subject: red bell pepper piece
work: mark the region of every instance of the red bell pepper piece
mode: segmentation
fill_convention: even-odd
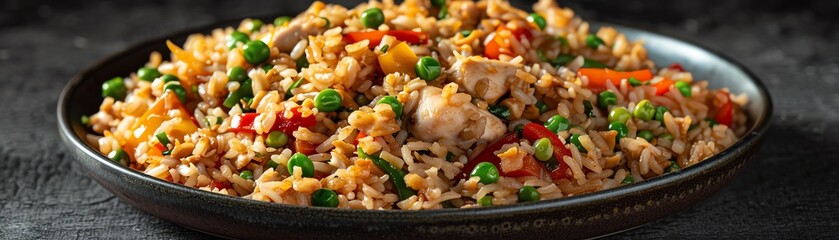
[[[315,145],[307,141],[297,139],[295,140],[291,150],[295,152],[300,153],[307,155],[311,155],[317,153],[315,150]]]
[[[681,64],[677,63],[674,63],[667,67],[670,69],[674,69],[677,70],[681,72],[685,72],[685,70]]]
[[[221,182],[216,180],[212,180],[210,184],[211,186],[211,187],[219,189],[227,189],[232,188],[232,184],[228,182]]]
[[[656,88],[656,95],[662,95],[670,91],[670,86],[675,85],[675,81],[665,78],[660,81],[653,86]]]
[[[274,131],[278,130],[290,135],[300,127],[304,127],[308,128],[316,125],[316,120],[314,115],[303,117],[299,111],[299,107],[290,109],[293,117],[286,119],[283,112],[277,113],[277,118],[270,131]],[[233,118],[230,125],[229,131],[234,132],[255,132],[253,124],[255,119],[259,114],[257,113],[243,113],[245,114],[238,115]]]
[[[527,155],[522,159],[523,163],[523,167],[517,170],[505,173],[501,172],[500,175],[505,176],[513,177],[528,176],[535,176],[539,177],[543,174],[541,173],[548,172],[544,165],[537,160],[531,155]],[[500,165],[495,166],[500,169]]]
[[[730,99],[730,98],[727,93],[726,96],[727,101],[719,108],[717,113],[715,114],[714,119],[717,123],[725,125],[730,127],[733,121],[733,103]]]
[[[532,39],[532,34],[529,29],[525,27],[521,27],[514,29],[510,29],[503,25],[499,25],[494,33],[496,33],[491,40],[488,41],[484,49],[484,57],[491,59],[499,59],[500,54],[513,55],[509,50],[505,49],[501,49],[499,42],[503,42],[503,39],[499,38],[495,38],[498,36],[498,33],[504,30],[509,30],[514,37],[518,40],[525,38]]]
[[[622,72],[604,68],[582,68],[578,70],[578,76],[586,76],[588,79],[588,88],[596,92],[602,91],[606,89],[606,81],[611,81],[613,85],[618,86],[622,79],[628,79],[633,77],[642,82],[650,81],[653,77],[652,72],[648,69],[640,70],[629,72]]]
[[[461,173],[455,177],[454,181],[459,181],[459,180],[468,178],[472,171],[478,163],[483,162],[489,162],[496,166],[496,168],[500,169],[500,158],[493,153],[499,150],[502,146],[506,144],[518,142],[520,140],[516,133],[508,133],[501,138],[490,144],[481,152],[473,158],[468,161],[462,169]],[[505,175],[502,172],[501,175]]]
[[[348,33],[344,35],[344,40],[350,44],[359,42],[365,40],[370,40],[368,45],[370,48],[374,48],[380,44],[382,39],[386,35],[393,36],[398,40],[407,42],[415,44],[422,44],[426,43],[428,36],[426,33],[407,30],[390,30],[386,31],[376,31],[356,32]]]
[[[359,146],[358,145],[359,139],[363,138],[367,136],[363,131],[359,131],[359,132],[354,140],[353,145]]]
[[[553,157],[558,161],[558,167],[549,173],[552,179],[556,180],[563,179],[570,179],[571,175],[571,172],[567,164],[562,160],[564,156],[571,156],[571,152],[565,146],[559,138],[552,132],[542,125],[535,123],[529,123],[524,126],[522,133],[523,137],[529,141],[534,142],[542,138],[548,138],[553,147]]]

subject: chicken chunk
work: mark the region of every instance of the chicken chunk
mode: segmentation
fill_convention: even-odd
[[[475,2],[471,1],[451,1],[448,8],[450,18],[451,17],[460,20],[462,24],[461,28],[466,29],[474,29],[478,23],[478,21],[481,17],[481,10],[477,8]]]
[[[324,24],[320,21],[311,21],[299,19],[295,19],[285,27],[277,28],[274,33],[273,46],[278,48],[282,52],[287,53],[291,52],[297,43],[301,40],[306,39],[311,35],[315,35],[319,33],[321,25]]]
[[[458,84],[469,94],[482,99],[491,104],[495,102],[509,91],[508,80],[516,77],[517,66],[513,64],[496,60],[492,60],[476,56],[458,59],[451,67],[449,71],[449,80]]]
[[[469,101],[469,97],[462,93],[457,93],[447,97],[443,95],[444,90],[437,87],[429,86],[421,90],[419,103],[413,115],[414,124],[411,130],[415,135],[424,141],[431,142],[435,141],[468,142],[473,143],[478,140],[491,141],[496,140],[506,133],[506,125],[499,119],[484,109],[480,109]]]

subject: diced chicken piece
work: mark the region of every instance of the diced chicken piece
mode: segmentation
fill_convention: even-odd
[[[496,60],[492,60],[476,56],[458,59],[450,68],[449,80],[458,84],[468,93],[476,97],[478,97],[490,103],[495,102],[509,91],[508,79],[515,78],[516,74],[517,66],[513,64]]]
[[[478,23],[478,20],[481,19],[481,10],[477,8],[475,2],[471,1],[453,1],[449,3],[448,11],[450,17],[456,19],[460,20],[462,24],[461,27],[463,29],[474,29]]]
[[[418,106],[413,115],[414,124],[411,130],[418,137],[424,141],[431,142],[443,140],[461,140],[465,141],[476,140],[493,141],[505,134],[507,129],[505,124],[499,119],[484,109],[480,109],[469,101],[468,95],[461,93],[456,93],[447,99],[443,94],[443,90],[437,87],[429,86],[422,89]],[[467,100],[462,101],[456,100],[462,96]]]
[[[307,39],[311,35],[315,35],[319,33],[320,27],[324,24],[320,21],[312,21],[296,19],[289,23],[288,26],[277,28],[274,33],[273,46],[278,48],[280,52],[289,53],[300,40]]]

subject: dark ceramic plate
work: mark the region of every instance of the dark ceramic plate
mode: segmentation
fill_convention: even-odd
[[[767,128],[772,109],[771,100],[763,84],[743,66],[717,53],[690,43],[647,31],[625,27],[616,27],[633,39],[645,39],[649,55],[661,65],[677,61],[693,72],[696,79],[710,79],[712,88],[728,87],[733,93],[746,93],[751,103],[745,108],[749,116],[749,132],[731,148],[696,165],[677,172],[619,188],[566,198],[505,206],[474,209],[448,209],[425,211],[374,211],[303,207],[268,203],[216,194],[186,187],[154,178],[112,162],[83,140],[86,133],[92,132],[79,122],[82,115],[95,113],[101,101],[101,83],[115,76],[126,76],[146,63],[151,51],[168,52],[164,43],[166,38],[182,44],[189,34],[199,32],[207,33],[215,28],[235,25],[239,21],[230,21],[143,42],[97,63],[84,70],[67,84],[59,98],[57,116],[62,139],[90,176],[124,201],[155,216],[196,230],[221,236],[243,238],[271,238],[282,237],[305,238],[420,238],[424,239],[466,237],[470,239],[479,237],[582,238],[601,236],[633,228],[670,215],[690,207],[718,191],[738,173],[757,149]]]

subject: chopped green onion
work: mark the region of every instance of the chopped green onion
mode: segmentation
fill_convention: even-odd
[[[244,179],[249,180],[253,180],[253,172],[249,170],[243,170],[240,174],[239,176]]]
[[[596,49],[601,45],[605,45],[605,42],[601,39],[595,35],[591,34],[589,34],[586,39],[586,45],[590,47],[591,48]]]
[[[628,175],[620,182],[623,184],[630,184],[634,182],[634,179],[632,175]]]
[[[169,144],[171,143],[166,132],[161,132],[155,135],[159,142],[165,147]]]
[[[503,105],[497,105],[493,106],[490,106],[487,110],[491,113],[497,117],[508,121],[511,114],[510,110],[505,106]]]

